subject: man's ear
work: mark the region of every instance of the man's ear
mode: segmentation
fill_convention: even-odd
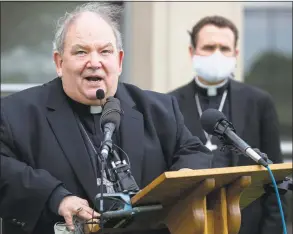
[[[194,55],[194,48],[191,44],[189,47],[189,52],[191,59]]]
[[[62,77],[62,64],[63,62],[62,57],[59,52],[57,52],[55,51],[53,55],[56,68],[56,71],[59,77]]]
[[[118,56],[119,67],[119,71],[120,75],[122,72],[122,68],[124,56],[124,51],[122,50],[120,50]]]

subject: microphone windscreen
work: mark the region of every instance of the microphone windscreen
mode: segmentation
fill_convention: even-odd
[[[214,129],[217,123],[223,120],[226,120],[226,116],[221,112],[216,109],[208,109],[202,113],[200,120],[202,127],[208,134],[213,135],[214,135]]]
[[[120,124],[121,117],[121,113],[122,113],[119,99],[112,97],[108,97],[104,106],[103,105],[103,110],[102,114],[101,119],[100,118],[102,128],[104,128],[104,125],[107,123],[114,123],[116,127],[115,129],[118,129]]]
[[[98,89],[96,92],[96,98],[100,100],[104,99],[105,95],[105,93],[103,89]]]

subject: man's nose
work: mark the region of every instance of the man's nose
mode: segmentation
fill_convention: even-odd
[[[216,47],[213,52],[214,53],[222,53],[221,48],[217,47]]]
[[[92,53],[91,52],[90,59],[87,65],[89,67],[87,68],[97,69],[101,67],[102,65],[101,61],[101,57],[97,54],[99,53]]]

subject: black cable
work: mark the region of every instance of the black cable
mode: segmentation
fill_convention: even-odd
[[[125,204],[130,205],[130,203],[129,203],[124,200],[118,199],[120,198],[112,197],[104,197],[104,199],[114,200]],[[102,198],[97,198],[97,200],[100,200]]]
[[[128,156],[126,152],[121,148],[117,145],[115,144],[112,145],[116,147],[122,152],[122,154],[123,152],[126,157],[130,168],[131,168],[131,164]]]
[[[128,177],[129,174],[132,174],[128,172],[127,173],[126,175],[115,182],[111,183],[114,185],[117,185],[119,183],[124,179]],[[108,188],[112,187],[109,185],[105,185],[105,187],[110,187]],[[104,177],[104,179],[108,179],[106,178]]]
[[[100,158],[102,158],[101,161],[101,183],[100,192],[101,196],[100,203],[100,227],[102,231],[103,234],[103,229],[104,225],[103,214],[104,211],[103,210],[104,207],[102,206],[104,205],[103,202],[104,202],[103,199],[103,194],[104,190],[103,188],[104,186],[103,181],[104,175],[103,177],[104,168],[104,164],[105,162],[103,157]]]

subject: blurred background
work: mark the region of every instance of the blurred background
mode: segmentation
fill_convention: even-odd
[[[124,6],[124,12],[119,16],[119,20],[123,37],[125,56],[121,80],[135,84],[142,88],[162,92],[167,92],[187,83],[193,78],[191,60],[188,53],[189,39],[188,31],[200,18],[210,15],[222,15],[232,20],[240,31],[239,55],[235,79],[252,84],[266,90],[272,95],[277,108],[281,131],[281,146],[285,161],[292,161],[292,2],[112,2]],[[48,81],[56,77],[55,69],[52,56],[52,43],[56,21],[65,12],[73,9],[82,2],[1,2],[1,97]],[[292,207],[292,195],[288,192],[290,207]],[[291,224],[292,216],[291,212],[287,224]],[[291,225],[287,233],[292,233]]]

